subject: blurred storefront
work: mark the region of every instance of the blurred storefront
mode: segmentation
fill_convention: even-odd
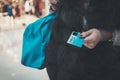
[[[25,13],[24,12],[24,5],[26,0],[0,0],[0,12],[3,12],[3,6],[9,4],[7,3],[11,2],[15,5],[19,5],[21,8],[21,14]],[[42,8],[42,13],[43,15],[41,16],[44,16],[48,14],[49,12],[49,0],[42,0],[42,5],[43,3]],[[33,6],[35,6],[33,4],[34,0],[30,0],[30,1],[32,5]],[[33,13],[35,9],[33,7],[33,11]]]
[[[17,3],[21,1],[24,1],[22,0],[0,0],[0,2],[2,2],[6,3],[11,1],[12,2],[16,2]]]
[[[41,0],[42,2],[42,10],[43,16],[48,14],[49,12],[49,0]],[[33,2],[36,0],[30,0],[30,1],[33,6]],[[21,0],[18,2],[25,2],[25,0]]]

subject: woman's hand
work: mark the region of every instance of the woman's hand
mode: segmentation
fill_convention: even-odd
[[[112,37],[112,33],[104,30],[100,30],[95,28],[93,29],[91,29],[85,32],[83,32],[81,33],[81,37],[85,37],[85,39],[84,46],[85,46],[90,49],[94,48],[100,41],[108,40]]]

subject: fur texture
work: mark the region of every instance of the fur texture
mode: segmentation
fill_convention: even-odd
[[[55,20],[52,26],[52,33],[51,38],[45,49],[46,53],[46,66],[48,73],[49,76],[51,80],[120,80],[120,75],[119,77],[120,72],[119,55],[113,48],[110,42],[106,41],[107,42],[101,42],[93,49],[89,49],[83,46],[84,47],[80,48],[67,44],[66,42],[70,35],[72,31],[76,31],[81,32],[92,28],[96,28],[103,29],[111,31],[115,29],[113,22],[114,15],[114,10],[113,13],[110,11],[115,9],[109,5],[111,4],[106,2],[108,1],[106,0],[91,0],[89,5],[87,9],[86,6],[86,2],[89,0],[61,0],[59,4],[58,10],[58,15]],[[83,19],[84,15],[86,18],[88,27],[87,28],[83,28],[84,24]]]

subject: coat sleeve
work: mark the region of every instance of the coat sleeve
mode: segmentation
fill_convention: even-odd
[[[116,30],[114,33],[114,36],[113,45],[118,46],[120,46],[120,30]]]

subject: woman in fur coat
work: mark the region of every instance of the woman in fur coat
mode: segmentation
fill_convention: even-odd
[[[95,48],[90,49],[85,46],[81,47],[81,48],[68,44],[67,41],[73,30],[74,31],[82,33],[83,31],[87,31],[94,28],[97,29],[105,30],[109,32],[111,32],[117,28],[113,26],[119,25],[117,23],[116,11],[115,8],[112,4],[118,4],[114,2],[116,1],[100,0],[60,0],[60,2],[58,4],[56,11],[57,15],[55,20],[52,26],[52,32],[50,40],[46,47],[45,51],[46,53],[46,66],[48,74],[50,78],[50,80],[119,80],[120,78],[119,74],[120,74],[120,63],[119,59],[120,54],[116,51],[114,49],[111,42],[110,42],[106,40],[99,42],[95,47]]]

